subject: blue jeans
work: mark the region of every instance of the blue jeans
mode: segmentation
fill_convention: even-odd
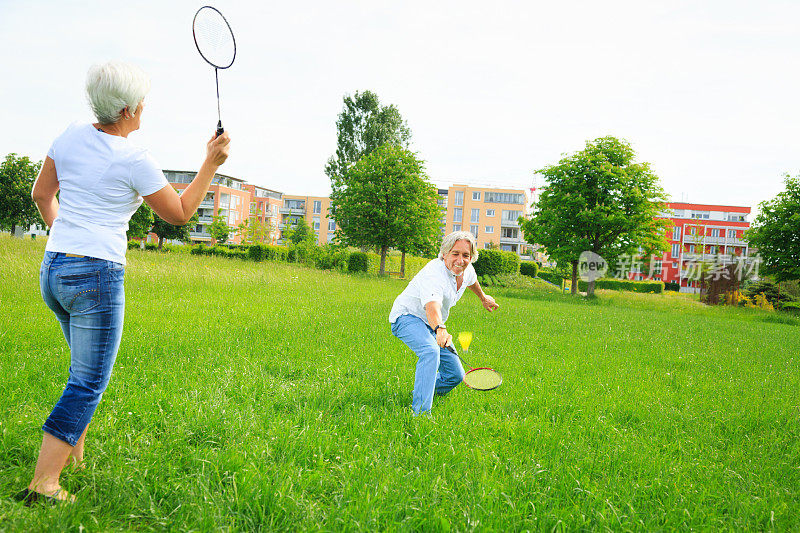
[[[124,266],[115,262],[87,257],[68,257],[65,253],[45,252],[40,272],[40,285],[43,298],[48,307],[56,314],[71,353],[68,384],[43,426],[45,432],[74,447],[91,419],[109,381],[120,343],[124,316]]]
[[[465,373],[458,357],[445,348],[439,347],[432,329],[421,319],[412,315],[401,315],[392,325],[392,333],[406,344],[418,357],[416,368],[412,404],[413,411],[417,414],[431,410],[434,394],[444,395],[462,382]]]

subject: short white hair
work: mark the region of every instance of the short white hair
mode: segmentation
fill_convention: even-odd
[[[478,259],[477,243],[475,237],[471,232],[463,231],[455,231],[445,236],[440,247],[439,255],[438,256],[440,259],[447,255],[459,240],[467,240],[470,246],[471,263]]]
[[[134,65],[119,61],[111,61],[106,63],[93,65],[88,71],[86,81],[86,92],[89,103],[96,118],[102,124],[111,124],[119,121],[123,110],[127,108],[132,116],[150,89],[150,80],[143,70]]]

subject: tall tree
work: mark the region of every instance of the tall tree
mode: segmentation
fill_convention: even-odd
[[[328,161],[324,170],[333,183],[341,182],[346,179],[348,169],[362,157],[372,152],[384,144],[394,144],[408,149],[411,137],[411,131],[394,105],[382,106],[376,94],[368,90],[360,93],[357,91],[354,96],[345,95],[343,109],[337,120],[337,151]]]
[[[390,247],[406,249],[429,242],[439,231],[438,220],[439,214],[436,189],[428,180],[424,173],[423,162],[417,159],[413,153],[399,146],[386,144],[363,157],[349,169],[345,180],[332,182],[331,205],[331,214],[337,222],[337,238],[348,245],[378,247],[381,255],[380,274],[384,276],[386,255]],[[434,215],[437,222],[434,226],[431,222]]]
[[[763,262],[763,273],[774,275],[777,282],[800,279],[800,177],[785,176],[786,189],[771,200],[765,201],[759,204],[759,212],[751,228],[745,233],[750,245],[757,248]]]
[[[154,222],[151,231],[159,237],[158,248],[161,251],[164,240],[169,239],[179,240],[185,243],[191,242],[190,229],[194,227],[198,222],[199,218],[196,212],[187,223],[186,225],[178,226],[170,224],[154,214]]]
[[[584,251],[595,252],[612,265],[623,254],[635,254],[640,247],[646,255],[661,252],[668,247],[665,235],[669,222],[658,218],[665,208],[666,194],[659,184],[658,177],[652,172],[648,163],[634,163],[636,154],[627,142],[609,136],[587,142],[585,149],[562,159],[555,165],[550,165],[538,171],[548,183],[541,194],[530,219],[521,221],[521,227],[528,243],[543,245],[555,262],[572,264],[572,294],[577,292],[577,272],[579,256]],[[594,281],[590,281],[588,291],[590,297],[594,292]]]
[[[129,239],[144,239],[150,231],[154,223],[154,213],[150,207],[145,203],[143,202],[131,218],[128,225],[127,238]]]
[[[269,220],[262,221],[256,216],[251,216],[243,221],[237,228],[237,231],[241,237],[243,243],[251,244],[260,243],[270,243],[273,230],[273,223]]]
[[[0,227],[9,229],[13,235],[17,225],[28,226],[35,223],[44,224],[31,197],[31,191],[43,162],[32,162],[27,156],[19,157],[14,153],[9,153],[0,165]]]

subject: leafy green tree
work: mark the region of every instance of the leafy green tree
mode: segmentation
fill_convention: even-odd
[[[379,247],[381,256],[380,274],[385,275],[386,254],[391,247],[407,250],[427,246],[439,233],[438,218],[437,191],[424,174],[423,163],[410,151],[399,146],[386,144],[363,157],[348,170],[346,180],[332,181],[331,214],[337,222],[337,238],[343,243],[358,247]]]
[[[244,220],[237,228],[237,232],[241,237],[243,243],[251,244],[260,243],[267,243],[271,242],[271,235],[273,231],[273,225],[269,220],[263,221],[257,217],[253,216]]]
[[[771,200],[759,204],[759,213],[750,229],[745,234],[751,246],[757,248],[763,262],[762,273],[774,276],[776,281],[796,280],[800,278],[800,177],[785,176],[786,189]]]
[[[362,157],[372,152],[384,144],[394,144],[408,149],[411,137],[411,131],[394,105],[382,106],[376,94],[368,90],[360,93],[358,91],[352,97],[348,95],[344,97],[344,107],[337,120],[337,151],[328,161],[324,170],[333,183],[339,183],[346,179],[348,169]]]
[[[129,222],[129,227],[127,233],[128,240],[135,239],[145,239],[150,230],[153,226],[154,222],[154,214],[151,208],[146,203],[142,203],[135,213],[134,213]]]
[[[283,235],[285,241],[288,240],[295,244],[308,243],[316,243],[316,237],[313,230],[304,218],[294,218],[294,223],[288,226]]]
[[[231,228],[222,214],[222,210],[218,208],[218,213],[212,217],[212,222],[209,227],[209,232],[213,240],[218,243],[224,244],[227,240],[231,231]]]
[[[0,227],[9,229],[13,235],[17,225],[26,226],[37,223],[44,224],[31,197],[31,190],[42,165],[42,161],[32,162],[27,156],[19,157],[14,153],[9,153],[0,165]]]
[[[540,196],[532,217],[527,220],[520,219],[521,227],[528,243],[543,245],[550,257],[560,264],[569,263],[572,267],[572,294],[577,292],[577,273],[579,256],[584,251],[591,251],[601,256],[611,265],[623,254],[635,254],[640,247],[646,255],[662,252],[667,248],[666,233],[670,221],[658,218],[665,207],[666,195],[648,163],[634,163],[636,153],[627,142],[609,136],[587,142],[585,149],[563,158],[558,164],[548,166],[538,171],[548,182]],[[594,295],[594,281],[587,290],[589,297]]]
[[[186,225],[180,226],[173,225],[168,223],[162,219],[156,214],[154,214],[154,222],[151,231],[159,237],[158,250],[162,250],[164,240],[169,239],[179,240],[185,243],[191,242],[190,229],[194,227],[198,222],[199,218],[196,212]]]

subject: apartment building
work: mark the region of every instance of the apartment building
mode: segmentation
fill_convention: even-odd
[[[251,192],[246,189],[244,180],[217,173],[212,180],[212,183],[198,209],[198,223],[189,231],[192,242],[211,242],[211,236],[209,230],[214,215],[222,215],[231,229],[231,234],[228,242],[236,244],[241,243],[241,237],[234,232],[235,228],[249,217]],[[163,170],[164,174],[170,184],[180,192],[193,180],[197,173],[192,171]]]
[[[531,197],[528,189],[513,189],[478,187],[460,184],[455,184],[446,189],[439,189],[439,204],[443,211],[443,234],[455,231],[470,231],[476,237],[479,249],[485,249],[496,246],[501,250],[514,252],[521,256],[531,256],[541,261],[541,253],[525,241],[518,219],[520,216],[527,217],[531,212]]]
[[[667,211],[663,216],[672,222],[673,226],[668,232],[667,237],[670,247],[661,261],[652,266],[652,272],[635,274],[634,279],[643,279],[649,277],[680,284],[681,292],[697,292],[699,288],[699,281],[694,281],[692,273],[698,262],[712,263],[720,261],[724,258],[749,259],[750,248],[743,234],[750,226],[748,219],[751,207],[672,202],[667,204]]]
[[[280,209],[283,205],[283,193],[255,185],[245,183],[244,189],[250,193],[249,216],[251,220],[255,220],[262,224],[264,224],[268,231],[268,243],[275,244],[280,238],[281,234],[279,226],[280,224],[280,217],[279,213]]]
[[[302,217],[315,233],[318,245],[323,245],[333,241],[335,237],[336,224],[329,212],[330,202],[329,197],[291,195],[283,194],[282,205],[278,210],[280,215],[279,229],[282,231],[293,224]]]

